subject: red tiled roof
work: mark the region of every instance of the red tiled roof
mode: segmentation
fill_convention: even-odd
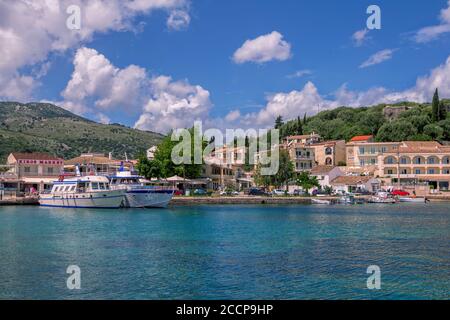
[[[312,168],[311,173],[313,175],[319,175],[326,174],[333,170],[335,168],[334,166],[320,165]]]
[[[354,137],[349,141],[354,142],[358,142],[367,141],[373,139],[373,135],[362,135],[360,136],[356,136]]]
[[[374,177],[371,176],[339,176],[330,183],[333,185],[356,185],[361,183],[365,184],[366,183]]]
[[[13,157],[17,160],[62,160],[62,159],[46,153],[21,153],[16,152],[12,153]]]

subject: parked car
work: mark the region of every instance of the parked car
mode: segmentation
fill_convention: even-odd
[[[323,190],[321,190],[315,189],[317,190],[313,190],[312,194],[313,196],[324,197],[328,196],[330,195]]]
[[[261,189],[257,188],[251,188],[250,190],[249,188],[248,195],[253,196],[269,196],[270,194]]]
[[[299,189],[295,189],[292,193],[293,196],[302,196],[306,195],[306,192],[303,190]]]
[[[369,191],[365,189],[357,189],[354,193],[358,195],[372,195],[372,192]]]
[[[222,196],[235,196],[239,195],[239,192],[238,191],[234,191],[228,190],[226,191],[221,191],[220,194]]]
[[[184,195],[184,191],[182,190],[176,190],[174,193],[175,196],[180,196]]]
[[[276,189],[272,191],[272,195],[277,196],[284,196],[286,194],[285,190],[277,189]]]
[[[348,193],[343,190],[335,190],[332,194],[332,195],[339,196],[343,196],[347,194]]]
[[[392,196],[409,196],[410,194],[411,193],[401,190],[393,190],[391,193]]]
[[[198,196],[207,196],[208,194],[208,192],[206,190],[202,189],[196,189],[193,191],[193,195]]]

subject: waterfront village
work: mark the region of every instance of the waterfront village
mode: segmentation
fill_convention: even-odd
[[[450,200],[450,146],[446,146],[434,141],[375,142],[372,135],[356,136],[347,142],[343,140],[325,141],[316,133],[284,137],[280,145],[280,149],[286,151],[293,165],[296,174],[306,173],[315,180],[311,191],[297,185],[294,181],[282,187],[278,187],[274,195],[285,196],[319,194],[325,191],[330,195],[347,193],[368,194],[383,190],[399,190],[422,197]],[[82,175],[88,175],[93,169],[97,175],[111,176],[124,169],[133,170],[139,160],[115,159],[111,154],[87,153],[75,158],[67,160],[44,153],[27,153],[13,152],[8,156],[6,164],[1,166],[0,177],[0,199],[32,197],[51,189],[53,184],[60,178],[62,173],[75,176],[76,170]],[[202,166],[201,175],[198,179],[189,179],[178,176],[167,177],[158,181],[147,181],[156,184],[167,184],[175,189],[175,196],[190,196],[197,193],[205,196],[248,195],[248,190],[259,186],[255,181],[256,164],[251,170],[244,170],[246,147],[225,147],[215,149]],[[147,149],[147,159],[152,160],[158,147],[154,146]],[[233,161],[226,160],[231,155]],[[233,192],[223,192],[227,189]]]

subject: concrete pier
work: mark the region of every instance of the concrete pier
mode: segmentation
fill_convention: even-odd
[[[36,197],[8,197],[0,200],[0,206],[7,206],[26,205],[39,205],[38,198]]]

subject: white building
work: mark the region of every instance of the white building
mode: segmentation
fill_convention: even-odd
[[[340,176],[331,181],[331,185],[335,191],[347,193],[359,192],[364,191],[375,192],[381,189],[381,181],[371,176]]]
[[[317,178],[322,189],[323,189],[328,186],[328,187],[331,186],[331,182],[338,177],[343,176],[344,174],[340,168],[332,166],[331,166],[322,165],[314,167],[311,171],[311,176],[313,176]]]

